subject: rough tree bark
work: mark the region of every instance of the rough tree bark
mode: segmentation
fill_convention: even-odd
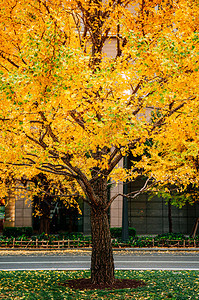
[[[97,284],[102,284],[106,283],[108,285],[113,283],[115,279],[114,274],[114,264],[112,247],[110,229],[107,211],[105,208],[107,203],[107,182],[106,178],[100,178],[93,184],[93,188],[95,192],[97,205],[91,205],[91,221],[92,243],[91,271],[91,277],[92,283]]]
[[[95,210],[91,209],[91,217],[92,239],[92,246],[91,269],[91,277],[92,283],[99,284],[104,284],[102,283],[110,284],[114,282],[114,266],[113,255],[109,225],[107,212],[106,212],[101,208]]]

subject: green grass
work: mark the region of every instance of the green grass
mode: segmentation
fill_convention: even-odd
[[[21,299],[26,299],[30,300],[37,299],[41,300],[44,299],[68,299],[128,299],[175,299],[180,300],[195,299],[199,299],[199,271],[116,271],[116,277],[123,278],[131,278],[140,280],[144,280],[147,285],[148,286],[135,289],[128,289],[111,291],[105,290],[83,291],[73,290],[59,285],[57,284],[73,278],[89,277],[90,273],[86,271],[13,271],[0,271],[0,299],[12,299],[16,300]]]

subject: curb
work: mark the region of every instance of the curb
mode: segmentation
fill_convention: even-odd
[[[113,251],[119,251],[117,252],[124,251],[133,251],[131,252],[138,251],[144,252],[146,251],[155,252],[159,251],[166,252],[177,251],[182,252],[180,251],[195,252],[199,252],[199,247],[195,248],[165,248],[162,247],[158,248],[113,248]],[[39,249],[33,248],[0,248],[0,252],[3,251],[43,251],[41,252],[50,251],[65,251],[69,250],[76,251],[92,251],[92,248],[69,248],[59,249],[53,248],[55,249],[50,248],[48,249],[42,248],[44,249],[38,248]]]
[[[121,250],[132,251],[169,251],[167,252],[172,251],[198,251],[199,253],[199,249],[198,247],[196,248],[165,248],[162,247],[158,248],[126,248]],[[114,251],[116,250],[115,248]]]

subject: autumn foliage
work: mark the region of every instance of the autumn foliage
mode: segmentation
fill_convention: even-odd
[[[0,2],[0,130],[1,140],[0,153],[2,186],[9,176],[16,178],[32,178],[41,172],[46,173],[52,181],[62,180],[72,195],[76,192],[82,194],[91,207],[91,219],[93,235],[93,245],[92,274],[93,282],[113,281],[113,265],[108,226],[107,211],[113,199],[107,199],[107,183],[111,178],[115,180],[132,180],[140,174],[140,170],[161,184],[170,182],[187,184],[190,180],[198,186],[198,102],[199,88],[198,61],[199,57],[198,16],[198,2],[193,0],[165,1],[134,1],[122,0],[99,1],[73,0],[69,1],[43,0],[10,1],[4,0]],[[132,169],[115,168],[121,160],[130,150],[134,157],[141,156],[141,161],[132,163]],[[106,55],[109,43],[113,49],[112,55]],[[154,142],[147,147],[149,140]]]

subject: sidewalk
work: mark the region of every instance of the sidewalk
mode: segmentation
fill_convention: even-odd
[[[199,248],[198,247],[196,248],[176,248],[178,247],[174,248],[170,247],[171,248],[167,248],[161,247],[157,248],[153,247],[155,248],[129,248],[115,249],[112,250],[116,251],[124,250],[127,251],[195,251],[199,252]]]
[[[193,247],[187,248],[181,248],[173,247],[168,248],[164,247],[155,248],[149,248],[145,247],[147,248],[113,248],[113,251],[119,252],[123,251],[127,252],[138,252],[136,251],[145,252],[149,252],[147,251],[154,252],[173,252],[171,251],[180,252],[198,252],[199,254],[199,247],[195,248]],[[1,252],[6,251],[13,251],[13,252],[17,251],[38,252],[36,251],[43,252],[67,252],[91,252],[92,250],[92,248],[74,248],[54,249],[46,249],[42,248],[38,249],[32,248],[0,248],[0,254],[1,256]]]

